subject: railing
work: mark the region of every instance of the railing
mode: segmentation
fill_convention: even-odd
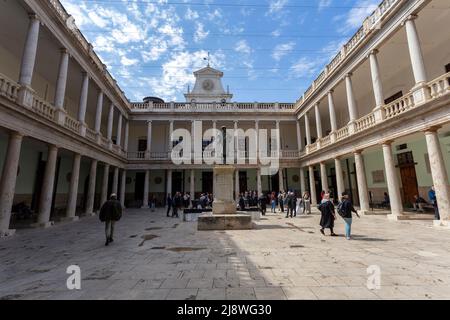
[[[55,108],[45,101],[35,95],[34,95],[32,99],[32,110],[37,113],[46,118],[53,121],[55,117]]]
[[[349,130],[347,126],[336,131],[336,140],[338,141],[343,139],[349,136]]]
[[[146,152],[128,152],[127,154],[127,158],[130,160],[141,160],[145,159],[145,156]]]
[[[273,103],[172,103],[159,103],[153,104],[153,108],[151,108],[152,105],[148,103],[132,103],[131,107],[132,111],[140,112],[145,111],[150,111],[159,112],[163,111],[188,112],[192,111],[199,112],[230,112],[239,111],[244,112],[257,110],[263,112],[272,112],[276,111],[291,112],[295,111],[295,104],[291,103],[279,103],[281,104]]]
[[[96,141],[97,139],[97,135],[95,131],[89,128],[86,128],[86,138],[87,138],[92,141]]]
[[[79,121],[76,120],[67,115],[65,117],[65,121],[64,126],[70,130],[74,132],[79,134],[80,132],[80,125]]]
[[[327,146],[331,144],[331,136],[329,135],[321,139],[320,143],[321,147],[323,147]]]
[[[284,159],[298,159],[299,157],[299,151],[297,150],[282,150],[281,153],[281,158]]]
[[[20,87],[20,85],[15,82],[4,75],[0,73],[0,94],[10,100],[14,101],[16,100],[18,95],[18,91]]]
[[[356,121],[356,132],[360,132],[374,126],[376,124],[376,120],[375,115],[373,112],[369,114]]]
[[[440,97],[448,93],[450,89],[450,72],[445,74],[430,82],[428,86],[429,86],[430,90],[431,98],[435,99]]]
[[[414,104],[414,98],[412,94],[408,94],[408,95],[402,97],[389,104],[384,107],[385,117],[385,119],[389,119],[397,116],[413,108]]]

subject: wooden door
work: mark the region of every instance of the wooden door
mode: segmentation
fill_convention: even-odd
[[[247,179],[247,172],[245,171],[240,171],[239,174],[239,180],[240,192],[242,193],[246,191],[250,191],[248,190]]]
[[[413,165],[404,165],[400,167],[400,170],[403,188],[403,198],[404,202],[408,204],[412,204],[414,201],[414,196],[419,194],[418,193],[418,186],[416,173],[415,166]]]
[[[418,187],[416,171],[415,167],[416,163],[414,162],[413,153],[411,152],[406,152],[397,155],[398,161],[398,166],[400,170],[401,177],[403,189],[403,202],[412,206],[412,204],[414,201],[414,196],[418,194]]]

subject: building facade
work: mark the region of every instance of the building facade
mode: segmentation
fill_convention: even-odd
[[[384,193],[390,196],[390,219],[403,219],[416,194],[428,199],[428,190],[434,185],[440,213],[439,225],[448,226],[450,211],[449,175],[450,171],[450,37],[447,26],[449,18],[448,10],[437,10],[447,5],[446,0],[385,0],[327,66],[301,98],[294,103],[234,103],[232,94],[221,83],[222,73],[209,66],[196,72],[197,84],[185,94],[186,102],[163,103],[157,99],[147,99],[141,103],[130,102],[58,0],[40,1],[3,1],[0,5],[0,28],[11,31],[0,35],[0,235],[11,235],[22,222],[13,212],[12,207],[23,201],[34,213],[31,223],[35,226],[51,226],[55,220],[73,221],[85,214],[93,214],[110,193],[116,193],[124,205],[131,207],[146,207],[152,197],[163,206],[165,194],[180,191],[196,194],[212,190],[212,167],[204,164],[174,165],[170,156],[174,145],[170,138],[175,129],[195,130],[195,121],[202,121],[203,128],[280,129],[277,151],[281,169],[273,176],[262,176],[260,163],[236,164],[235,191],[252,190],[264,192],[292,189],[301,192],[309,190],[314,200],[319,200],[321,190],[328,190],[335,196],[347,190],[362,212],[368,212],[372,203],[382,202]],[[242,141],[243,146],[245,151],[249,142]]]

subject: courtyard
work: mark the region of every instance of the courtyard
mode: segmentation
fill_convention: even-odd
[[[336,232],[342,236],[335,238],[321,235],[318,227],[320,215],[310,215],[286,220],[282,214],[269,214],[256,223],[256,228],[251,231],[199,232],[196,224],[166,217],[164,210],[127,210],[122,219],[116,226],[115,242],[108,247],[104,247],[104,225],[95,217],[86,217],[75,223],[58,224],[48,229],[23,229],[18,231],[15,237],[0,240],[0,299],[76,299],[213,300],[341,299],[450,299],[450,266],[449,231],[432,228],[432,221],[412,221],[390,222],[383,216],[365,216],[354,221],[354,240],[348,241],[343,237],[344,225],[341,217],[336,220]],[[67,290],[67,266],[76,265],[81,268],[81,290]],[[377,290],[369,290],[367,284],[368,275],[367,270],[371,266],[378,266],[381,271],[381,287]]]

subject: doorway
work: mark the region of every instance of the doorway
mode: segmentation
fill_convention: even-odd
[[[280,192],[279,185],[279,175],[277,172],[275,175],[271,176],[271,180],[270,178],[271,184],[271,188],[272,192],[276,192],[278,194]]]
[[[412,203],[414,203],[414,196],[418,194],[418,184],[417,180],[416,167],[415,169],[416,163],[414,162],[413,153],[411,152],[402,153],[397,155],[398,162],[398,166],[400,170],[401,179],[403,188],[402,187],[403,193],[403,202],[408,206],[412,206]]]
[[[245,171],[240,171],[239,174],[239,185],[240,189],[238,189],[242,192],[248,191],[247,176],[247,172]]]
[[[202,175],[202,193],[213,193],[213,172],[203,172]]]
[[[184,192],[184,191],[183,184],[184,186],[183,179],[183,173],[181,172],[173,172],[172,177],[172,194],[174,194],[177,192]]]
[[[142,203],[144,196],[144,192],[145,178],[146,174],[143,172],[138,172],[136,173],[135,186],[135,193],[134,191],[135,196],[134,200],[137,201],[141,201]]]

